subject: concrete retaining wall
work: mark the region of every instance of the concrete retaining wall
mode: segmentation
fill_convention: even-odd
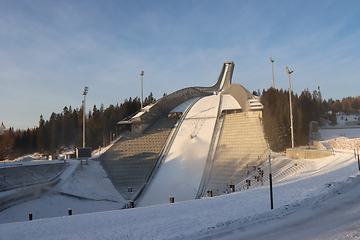
[[[23,202],[38,198],[41,196],[41,193],[46,191],[55,185],[61,180],[60,176],[69,165],[69,164],[64,162],[59,164],[65,164],[63,169],[59,172],[55,172],[53,176],[47,176],[50,178],[27,181],[24,181],[21,186],[16,185],[12,187],[12,189],[5,190],[0,192],[0,211]],[[12,167],[14,168],[18,168],[20,173],[22,168],[22,171],[24,167],[32,167],[31,165],[29,166],[24,166]],[[55,164],[50,165],[46,164],[42,165],[43,166],[50,166]],[[42,170],[45,172],[50,168]]]
[[[292,149],[286,149],[286,156],[287,158],[296,159],[314,159],[327,157],[333,155],[333,151],[329,150],[323,150],[305,149],[296,148]]]
[[[42,192],[43,192],[52,187],[58,182],[60,181],[60,177],[46,183],[41,184],[29,187],[24,187],[11,190],[4,192],[1,193],[0,198],[0,211],[23,202],[35,199],[40,197]]]

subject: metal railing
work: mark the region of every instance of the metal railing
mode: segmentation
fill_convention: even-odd
[[[217,115],[214,129],[213,130],[210,146],[204,170],[201,181],[199,185],[199,188],[197,192],[196,199],[198,199],[203,196],[204,196],[208,183],[210,176],[211,170],[216,152],[217,141],[219,141],[219,138],[217,138],[218,134],[220,135],[221,133],[220,119],[221,113],[222,97],[220,94],[220,99],[218,107]]]

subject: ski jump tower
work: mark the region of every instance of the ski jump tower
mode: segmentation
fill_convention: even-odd
[[[101,158],[102,164],[113,184],[123,197],[139,206],[143,206],[166,203],[169,196],[174,196],[175,201],[180,201],[200,198],[206,195],[207,190],[211,190],[214,195],[220,195],[230,191],[230,185],[235,185],[245,179],[251,171],[267,159],[268,151],[261,123],[263,107],[258,98],[252,95],[249,91],[239,84],[232,84],[232,78],[235,65],[231,62],[225,62],[216,83],[210,87],[190,87],[182,89],[165,96],[152,105],[144,108],[134,115],[123,120],[118,123],[130,130],[112,146]]]

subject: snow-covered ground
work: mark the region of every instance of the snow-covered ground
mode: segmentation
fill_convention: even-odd
[[[337,138],[341,137],[354,138],[360,137],[357,135],[358,131],[356,129],[354,132],[355,127],[346,126],[346,122],[349,121],[357,121],[358,117],[359,116],[353,115],[338,114],[337,117],[337,125],[335,126],[331,126],[325,127],[320,130],[321,135],[320,139],[328,140]],[[339,129],[335,132],[334,129]],[[346,128],[349,127],[351,128]]]
[[[28,220],[28,214],[32,213],[34,219],[39,219],[66,216],[68,208],[72,209],[74,214],[80,214],[104,211],[114,210],[123,208],[126,202],[114,187],[100,164],[96,159],[108,149],[111,145],[107,147],[93,151],[92,161],[88,161],[89,165],[85,165],[85,160],[81,166],[78,160],[69,160],[70,166],[62,173],[60,182],[50,190],[42,194],[41,198],[26,202],[20,204],[4,210],[0,212],[0,224],[5,223],[24,221]],[[12,162],[6,162],[6,166],[13,164],[24,164],[24,165],[49,163],[50,164],[58,161],[38,161],[34,160],[29,162],[23,162],[24,156]],[[24,157],[29,160],[38,158],[37,153]]]
[[[354,150],[358,146],[360,146],[360,128],[356,126],[352,128],[351,127],[341,128],[345,127],[346,119],[349,121],[356,121],[359,117],[354,115],[350,115],[338,114],[337,119],[338,125],[334,128],[327,128],[319,129],[320,136],[320,140],[334,149],[350,150]]]
[[[358,121],[359,117],[360,116],[354,115],[347,115],[343,113],[339,113],[338,115],[337,113],[337,125],[340,126],[345,126],[346,124],[346,122],[351,121]]]
[[[66,171],[73,170],[65,181],[62,181],[52,189],[45,193],[40,198],[22,203],[4,210],[0,212],[0,223],[7,223],[12,222],[27,221],[29,212],[33,214],[33,219],[38,219],[58,217],[68,215],[68,208],[72,209],[73,214],[80,214],[119,209],[123,207],[125,202],[121,196],[116,190],[106,176],[105,172],[99,171],[99,162],[95,161],[89,161],[89,165],[79,165],[79,163],[72,163]],[[68,172],[63,173],[68,175]]]
[[[90,161],[89,165],[79,165],[61,185],[56,187],[61,191],[94,200],[82,200],[56,193],[55,189],[46,193],[39,199],[20,204],[0,212],[0,221],[13,223],[0,224],[0,239],[192,239],[358,239],[360,235],[360,179],[357,162],[354,158],[353,150],[341,150],[360,138],[360,130],[352,129],[353,137],[346,143],[335,148],[335,156],[319,159],[295,160],[307,165],[303,169],[273,183],[274,201],[274,209],[270,210],[269,185],[217,197],[124,210],[114,210],[122,207],[123,199],[116,193],[97,161]],[[340,137],[341,129],[327,130],[331,139],[325,139],[324,129],[319,131],[324,141]],[[26,221],[29,212],[33,213],[34,221]],[[72,208],[74,216],[66,216],[68,207]],[[104,201],[96,200],[108,199]]]

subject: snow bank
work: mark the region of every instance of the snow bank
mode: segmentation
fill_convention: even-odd
[[[360,138],[355,138],[357,139],[336,139],[329,141],[328,142],[328,143],[332,148],[337,149],[349,150],[353,150],[359,147],[360,147]]]
[[[97,200],[107,200],[115,202],[124,203],[125,205],[125,201],[114,187],[111,182],[106,173],[102,168],[99,161],[92,161],[88,161],[89,165],[79,165],[76,169],[63,185],[55,187],[52,191],[64,193],[71,195],[78,196],[85,198]]]
[[[322,139],[321,143],[326,146],[329,146],[335,149],[341,150],[353,150],[357,147],[360,147],[360,128],[346,128],[340,129],[319,129],[319,133],[320,133]]]
[[[79,161],[75,160],[71,160],[70,165],[61,176],[61,181],[53,188],[46,193],[42,194],[41,198],[26,202],[20,204],[4,210],[0,212],[0,223],[6,223],[24,221],[28,220],[28,214],[32,212],[34,219],[52,218],[67,215],[67,209],[70,208],[73,210],[73,214],[80,214],[120,209],[124,207],[125,201],[112,184],[99,162],[90,160],[88,165],[79,165]]]

